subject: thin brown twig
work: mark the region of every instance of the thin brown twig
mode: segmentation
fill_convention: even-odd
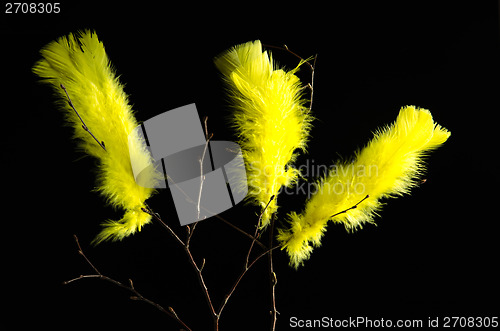
[[[189,260],[189,261],[195,270],[197,275],[197,277],[201,287],[202,287],[205,298],[209,307],[210,313],[214,320],[214,324],[218,324],[217,323],[218,318],[215,311],[214,306],[212,303],[210,295],[202,273],[202,270],[205,264],[205,259],[203,259],[202,266],[203,267],[198,267],[190,250],[188,246],[185,246],[185,250],[188,256]],[[218,328],[215,329],[218,330]]]
[[[223,222],[237,231],[241,233],[256,243],[262,248],[265,250],[267,249],[267,246],[262,243],[256,236],[253,236],[235,225],[230,222],[222,217],[218,215],[214,215],[214,216]]]
[[[354,205],[353,206],[342,211],[334,214],[328,219],[330,219],[341,214],[346,213],[350,210],[358,208],[356,207],[365,200],[369,198],[369,195],[366,195],[366,196]]]
[[[282,245],[277,245],[265,251],[257,256],[248,266],[249,267],[244,268],[237,278],[227,295],[226,295],[222,304],[220,308],[219,309],[218,313],[219,319],[229,299],[232,295],[242,279],[250,268],[259,260],[263,257],[276,249],[280,248],[281,246]]]
[[[187,232],[187,236],[185,245],[188,247],[189,247],[191,239],[194,233],[194,229],[195,230],[198,223],[199,222],[194,222],[191,227],[188,224],[186,227]]]
[[[289,49],[289,47],[285,44],[284,43],[283,47],[279,46],[269,45],[264,45],[265,47],[277,49],[289,52],[291,54],[299,59],[308,65],[311,71],[311,81],[307,86],[311,90],[309,108],[309,112],[313,111],[312,110],[313,101],[314,93],[314,79],[316,63],[318,55],[318,54],[314,55],[312,64],[310,63],[309,59],[305,59],[296,53]]]
[[[185,245],[184,243],[179,237],[161,218],[159,214],[155,213],[146,205],[145,209],[143,206],[142,211],[149,214],[150,215],[164,227],[174,238],[179,244],[183,246]]]
[[[217,316],[206,284],[202,272],[203,268],[205,264],[205,259],[203,259],[202,266],[198,267],[190,250],[189,242],[190,242],[196,223],[188,230],[188,237],[184,243],[175,232],[163,221],[158,213],[154,213],[149,207],[145,208],[142,208],[143,211],[149,214],[167,230],[176,240],[183,248],[188,257],[188,259],[195,271],[200,285],[203,291],[203,293],[208,305],[210,313],[214,321],[214,324],[216,324]]]
[[[203,186],[205,180],[205,176],[203,172],[203,164],[206,154],[208,147],[210,141],[213,136],[213,134],[208,135],[208,129],[207,125],[208,119],[208,115],[204,120],[205,133],[206,137],[206,141],[201,159],[199,160],[200,166],[200,187],[198,195],[197,210],[197,218],[199,221],[200,215],[200,210],[201,198]]]
[[[311,91],[310,98],[309,112],[313,111],[312,110],[313,101],[314,95],[314,79],[316,64],[316,63],[318,55],[317,53],[314,57],[314,59],[313,63],[311,67],[311,81],[308,85]]]
[[[268,248],[262,242],[239,227],[233,224],[218,214],[213,215],[214,213],[206,208],[200,205],[200,209],[202,209],[220,220],[226,224],[247,237],[251,240],[255,238],[255,242],[262,248],[263,248],[264,250]],[[176,181],[171,176],[167,175],[167,176],[172,184],[173,185],[181,192],[189,203],[196,204],[193,200],[181,187],[177,185]],[[144,210],[144,208],[143,207],[143,211],[148,212]]]
[[[210,310],[210,313],[213,318],[214,326],[214,330],[218,331],[220,317],[223,310],[227,303],[227,302],[239,284],[241,280],[250,268],[259,260],[260,260],[263,256],[282,246],[276,246],[269,249],[264,244],[265,251],[256,257],[251,263],[247,263],[235,282],[221,305],[220,309],[216,312],[203,276],[202,271],[205,265],[206,259],[202,260],[201,267],[196,263],[190,249],[189,244],[196,222],[188,231],[188,236],[185,244],[177,235],[161,218],[159,214],[155,213],[148,207],[141,210],[149,214],[165,228],[175,239],[178,242],[182,245],[188,257],[190,263],[195,270],[200,285],[203,290],[203,292]],[[256,237],[250,237],[255,239],[253,242],[258,242]]]
[[[235,291],[241,280],[248,271],[259,259],[267,254],[271,254],[272,251],[281,246],[272,247],[272,242],[271,240],[269,248],[266,247],[264,252],[259,255],[250,263],[249,262],[251,253],[253,249],[255,242],[257,242],[258,232],[260,228],[261,219],[266,210],[275,197],[273,194],[268,202],[265,207],[262,211],[258,219],[254,236],[251,244],[247,253],[245,262],[244,267],[242,271],[225,297],[223,302],[218,312],[219,318],[229,299]]]
[[[219,318],[215,311],[214,305],[212,303],[210,295],[202,273],[202,269],[204,268],[206,260],[203,258],[201,267],[198,267],[193,257],[189,247],[190,241],[196,227],[197,223],[196,221],[190,230],[188,226],[188,235],[185,246],[185,250],[189,258],[190,263],[196,271],[199,282],[204,291],[205,296],[211,315],[213,319],[214,326],[214,330],[218,331]],[[208,115],[204,119],[204,126],[206,141],[201,159],[199,160],[200,166],[200,186],[198,195],[197,210],[197,219],[200,220],[200,210],[201,198],[203,186],[205,180],[205,176],[203,172],[203,165],[206,154],[210,141],[213,136],[213,133],[209,135],[208,130]]]
[[[245,268],[248,268],[249,260],[251,252],[256,241],[257,241],[258,233],[263,215],[272,201],[274,200],[275,196],[276,195],[273,195],[268,202],[265,207],[262,211],[258,219],[258,220],[252,242],[248,251],[246,258]],[[264,246],[264,250],[268,248]],[[272,245],[268,246],[271,247],[271,246]]]
[[[289,49],[287,45],[284,44],[284,50],[288,51],[290,53],[298,58],[309,66],[311,71],[311,82],[306,85],[310,88],[311,92],[310,97],[309,112],[313,111],[312,110],[313,101],[314,93],[314,82],[315,68],[318,55],[318,54],[314,55],[312,64],[307,60],[304,59],[300,56],[294,52]]]
[[[200,267],[196,263],[190,249],[190,242],[197,224],[197,222],[190,226],[186,226],[187,236],[185,243],[178,236],[161,218],[159,214],[155,213],[148,207],[141,210],[149,214],[163,226],[183,247],[188,257],[190,263],[195,270],[200,285],[203,290],[210,312],[214,322],[214,330],[218,330],[221,309],[218,314],[216,313],[206,284],[202,272],[206,261],[204,258]],[[200,188],[198,196],[197,209],[199,220],[201,207],[201,197],[204,179],[203,168],[204,159],[208,148],[209,142],[213,135],[208,133],[208,117],[205,117],[204,124],[205,130],[205,134],[207,138],[202,156],[200,160]],[[263,213],[263,211],[259,217],[256,233],[253,237],[238,227],[230,223],[218,215],[218,218],[252,239],[252,241],[245,265],[245,272],[249,269],[248,260],[249,256],[254,244],[256,242],[267,251],[267,247],[257,239],[257,232]],[[265,207],[264,211],[275,197],[273,196]],[[230,293],[234,292],[235,287]],[[251,265],[258,260],[256,259]],[[185,192],[183,192],[186,196],[188,198]],[[257,258],[263,257],[262,255]]]
[[[230,227],[252,240],[255,238],[255,242],[262,248],[264,249],[264,250],[268,248],[259,240],[239,227],[233,224],[218,214],[212,215],[217,218]],[[190,203],[195,204],[195,203],[187,194],[182,188],[177,185],[175,181],[172,177],[167,175],[170,180],[173,186],[174,184],[178,190],[185,196],[186,200]],[[200,208],[206,211],[211,214],[215,214],[203,206],[200,206]]]
[[[106,151],[107,151],[105,147],[104,141],[99,141],[89,129],[76,109],[67,91],[66,87],[62,84],[60,84],[60,86],[64,91],[67,97],[68,101],[68,103],[70,106],[74,111],[78,117],[82,124],[82,128],[92,136],[92,137],[100,146],[102,148]]]
[[[288,46],[284,44],[283,47],[268,45],[263,46],[282,50],[288,52],[297,58],[301,60],[301,63],[306,63],[309,67],[311,71],[311,81],[304,88],[308,87],[310,90],[310,100],[309,104],[308,113],[311,113],[313,104],[314,92],[314,82],[315,70],[317,58],[317,54],[312,58],[313,60],[312,65],[310,62],[311,58],[305,59],[296,53],[290,50]],[[269,251],[268,260],[270,276],[270,281],[271,299],[272,309],[270,312],[272,317],[270,331],[274,331],[276,327],[277,317],[279,313],[276,308],[276,300],[275,289],[277,282],[276,272],[274,272],[272,251]],[[272,247],[273,240],[274,222],[274,217],[272,217],[269,236],[269,247]],[[247,257],[247,265],[248,263],[248,255]]]
[[[274,272],[273,261],[273,252],[269,250],[268,259],[269,268],[270,276],[270,282],[271,300],[272,310],[270,311],[271,315],[271,325],[270,330],[275,331],[277,319],[278,312],[276,308],[276,296],[275,291],[277,280],[276,273]],[[269,247],[272,247],[273,241],[273,236],[275,221],[275,215],[273,215],[271,219],[270,229],[269,234]]]
[[[130,296],[130,300],[142,301],[147,303],[157,308],[158,310],[172,318],[182,325],[186,330],[191,331],[191,330],[179,317],[172,307],[168,307],[168,310],[159,304],[143,296],[134,286],[133,281],[129,278],[129,285],[126,285],[123,283],[107,276],[103,275],[95,266],[85,254],[82,249],[77,236],[75,234],[74,237],[75,241],[78,247],[78,252],[85,260],[90,267],[94,270],[95,274],[79,275],[81,276],[69,280],[62,283],[65,285],[70,284],[70,283],[84,279],[97,278],[111,283],[119,287],[126,289],[134,295]]]

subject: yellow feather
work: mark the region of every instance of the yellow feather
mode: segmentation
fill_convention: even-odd
[[[302,96],[303,87],[295,73],[301,64],[291,71],[280,69],[274,64],[271,55],[262,51],[260,40],[239,45],[227,51],[215,59],[216,65],[223,75],[228,85],[230,97],[235,110],[232,120],[238,135],[238,142],[242,148],[247,170],[247,178],[249,189],[248,198],[263,209],[268,205],[263,215],[261,226],[265,227],[269,223],[271,215],[277,211],[277,198],[270,201],[271,197],[276,196],[282,186],[289,186],[296,182],[299,171],[292,167],[287,168],[295,159],[297,155],[296,149],[305,149],[312,118],[304,106],[305,100]]]
[[[132,170],[129,149],[129,135],[138,124],[135,119],[127,97],[111,66],[103,46],[95,33],[85,31],[74,34],[70,34],[46,45],[41,51],[43,59],[35,64],[32,71],[53,87],[60,101],[68,122],[74,127],[74,135],[78,140],[81,150],[99,159],[98,183],[96,188],[107,200],[109,204],[125,211],[124,217],[118,221],[109,221],[103,224],[105,228],[95,240],[96,244],[107,239],[119,240],[138,231],[151,220],[151,216],[141,211],[145,201],[153,194],[154,190],[137,185]],[[132,136],[130,142],[130,151],[135,159],[142,164],[151,164],[151,158],[142,141],[136,136]],[[105,150],[83,129],[79,118],[68,104],[66,95],[59,85],[65,86],[74,105],[88,128],[97,138],[105,143]],[[156,174],[151,173],[151,181]]]
[[[373,216],[381,207],[380,199],[401,195],[409,192],[411,188],[415,186],[423,170],[423,164],[422,157],[428,152],[438,147],[446,141],[450,135],[449,131],[434,123],[431,114],[428,110],[408,106],[402,108],[396,121],[390,126],[377,131],[374,138],[370,141],[366,147],[356,154],[355,162],[337,164],[333,171],[318,183],[318,190],[307,203],[305,209],[302,214],[290,213],[289,218],[290,227],[285,230],[281,229],[278,238],[290,257],[290,264],[296,268],[309,258],[314,246],[318,246],[325,231],[328,220],[344,224],[348,230],[354,230],[361,227],[364,222],[373,222]],[[356,208],[336,216],[332,220],[332,215],[348,209],[363,199],[366,195],[370,196]]]

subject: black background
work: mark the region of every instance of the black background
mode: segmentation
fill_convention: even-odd
[[[77,234],[86,253],[101,272],[125,283],[129,277],[145,296],[175,310],[194,330],[210,330],[212,321],[194,274],[182,250],[158,224],[147,225],[141,233],[121,242],[89,246],[104,219],[120,219],[120,213],[105,206],[100,196],[93,192],[95,161],[75,152],[70,129],[64,125],[49,88],[38,83],[31,70],[41,47],[58,37],[85,28],[95,29],[120,76],[140,121],[176,107],[195,102],[201,116],[209,116],[209,126],[216,140],[233,139],[225,118],[229,114],[220,77],[213,64],[213,56],[236,44],[257,39],[268,45],[286,45],[305,58],[318,53],[313,111],[316,118],[307,155],[301,156],[297,163],[329,164],[340,157],[348,157],[370,139],[375,128],[393,122],[401,106],[412,105],[430,109],[436,122],[453,132],[448,142],[428,158],[427,182],[408,196],[388,201],[375,226],[369,225],[349,235],[342,226],[330,224],[321,245],[298,272],[290,268],[285,253],[276,250],[278,330],[288,330],[290,316],[306,319],[359,317],[395,319],[451,316],[499,316],[498,230],[498,194],[497,119],[500,70],[498,9],[495,1],[400,4],[358,3],[341,6],[329,3],[235,4],[229,7],[217,4],[141,2],[106,5],[88,2],[62,2],[60,14],[5,14],[2,7],[0,35],[2,39],[2,172],[3,176],[2,265],[4,301],[18,326],[48,327],[52,330],[86,327],[95,329],[140,327],[144,330],[176,330],[177,324],[147,304],[128,300],[129,292],[98,280],[84,280],[63,286],[61,282],[93,271],[78,254],[72,235]],[[242,267],[249,241],[220,221],[212,219],[199,223],[191,246],[196,260],[207,259],[204,274],[213,300],[217,308]],[[269,324],[269,277],[264,258],[246,275],[221,317],[221,330],[266,330]],[[150,200],[150,204],[184,239],[185,231],[179,227],[170,193],[165,191]],[[255,207],[240,205],[221,215],[250,232],[257,219]],[[306,196],[280,196],[280,221],[290,211],[300,211]],[[275,59],[290,69],[297,60],[287,52],[272,50]],[[310,75],[306,67],[298,75],[307,83]]]

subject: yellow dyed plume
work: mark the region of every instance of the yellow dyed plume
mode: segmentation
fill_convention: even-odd
[[[307,203],[302,214],[290,213],[289,218],[289,229],[279,231],[278,239],[290,257],[290,264],[296,268],[309,258],[314,246],[318,247],[329,220],[344,224],[349,231],[361,227],[364,222],[373,222],[373,216],[381,206],[380,199],[406,194],[418,183],[418,179],[424,169],[422,158],[428,152],[438,147],[448,139],[450,132],[433,122],[431,114],[428,110],[408,106],[402,108],[396,121],[390,126],[378,130],[366,147],[357,153],[354,162],[337,164],[329,174],[319,181],[317,191]],[[348,209],[362,200],[366,195],[370,196],[355,208],[332,218],[331,216]]]
[[[145,201],[154,193],[152,189],[142,187],[136,184],[131,165],[130,155],[141,164],[151,164],[151,158],[145,147],[144,142],[136,135],[128,136],[138,124],[128,103],[127,97],[111,66],[102,44],[95,33],[85,31],[74,34],[70,34],[46,45],[41,51],[43,59],[35,64],[33,71],[53,87],[68,121],[74,128],[74,137],[78,139],[79,147],[86,153],[98,159],[98,183],[96,188],[113,207],[123,209],[125,213],[120,221],[108,221],[103,224],[104,228],[94,241],[98,243],[105,240],[119,240],[138,231],[151,220],[151,216],[141,211]],[[75,107],[88,128],[97,139],[105,143],[105,151],[90,134],[83,129],[81,121],[68,103],[66,94],[60,85],[64,85]],[[151,173],[151,182],[156,174]]]
[[[262,219],[261,227],[265,227],[269,223],[271,215],[277,211],[277,198],[271,201],[271,197],[276,196],[282,186],[289,186],[296,182],[299,171],[292,167],[286,167],[296,160],[297,149],[305,150],[310,124],[312,118],[304,106],[306,100],[302,98],[303,87],[295,73],[303,61],[294,69],[288,72],[277,67],[269,53],[263,52],[260,40],[239,45],[225,52],[215,59],[215,64],[224,76],[229,88],[229,94],[235,111],[232,119],[232,123],[237,132],[238,138],[246,165],[249,191],[248,196],[251,202],[265,209]]]

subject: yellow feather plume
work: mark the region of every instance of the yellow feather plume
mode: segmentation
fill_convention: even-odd
[[[290,257],[290,264],[296,268],[309,258],[314,246],[318,247],[325,231],[328,220],[344,224],[348,230],[354,230],[366,222],[372,222],[376,211],[381,207],[380,199],[406,194],[417,182],[424,168],[422,158],[428,152],[438,147],[446,141],[450,135],[449,131],[434,123],[431,114],[428,110],[408,106],[402,108],[395,123],[376,132],[374,137],[363,150],[357,153],[354,162],[337,164],[331,172],[318,183],[318,190],[307,203],[302,214],[290,213],[289,218],[289,229],[279,231],[278,239]],[[331,218],[336,214],[348,209],[363,199],[368,194],[369,198],[363,201],[356,208]]]
[[[94,241],[96,243],[106,240],[119,240],[138,231],[151,220],[151,216],[141,211],[145,201],[154,193],[153,189],[142,187],[136,184],[131,165],[131,156],[142,164],[151,164],[151,158],[142,140],[138,136],[130,135],[138,124],[123,89],[111,66],[103,45],[95,33],[85,31],[74,34],[70,34],[46,45],[41,51],[43,59],[35,64],[32,71],[53,87],[60,101],[68,122],[74,127],[74,137],[78,139],[79,146],[84,152],[97,158],[99,162],[97,190],[106,198],[109,204],[125,211],[124,217],[118,221],[109,221],[103,224],[104,228]],[[64,85],[75,107],[88,128],[97,139],[104,141],[106,150],[102,148],[90,134],[82,128],[82,123],[67,101],[67,97],[60,85]],[[151,173],[151,182],[157,174]]]
[[[215,59],[215,64],[224,76],[229,88],[230,98],[235,109],[232,121],[238,135],[238,142],[241,146],[246,165],[249,190],[248,196],[251,201],[265,210],[262,219],[261,227],[265,227],[269,223],[271,215],[277,211],[277,198],[271,201],[271,197],[276,196],[282,186],[289,186],[296,182],[299,173],[297,169],[287,166],[294,162],[297,155],[296,149],[305,150],[312,118],[304,106],[306,100],[302,98],[303,87],[295,73],[303,61],[295,69],[287,71],[277,68],[272,59],[271,55],[262,50],[260,40],[239,45],[227,51]]]

